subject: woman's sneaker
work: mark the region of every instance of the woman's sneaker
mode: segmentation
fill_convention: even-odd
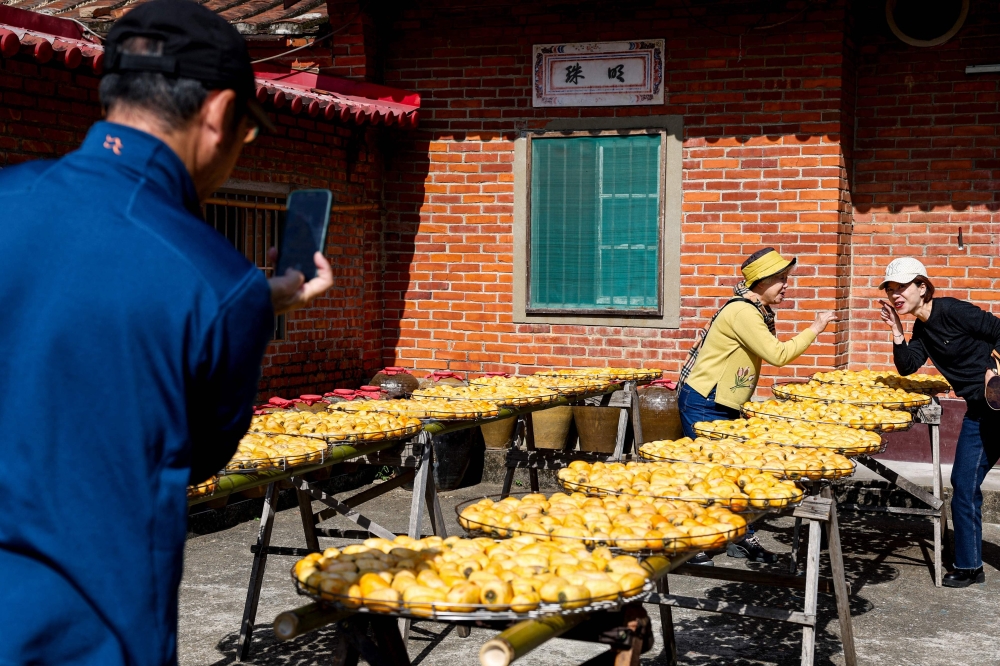
[[[729,557],[749,559],[749,561],[768,564],[773,564],[777,562],[778,558],[777,554],[766,550],[758,541],[756,535],[752,535],[739,542],[729,544],[727,548],[727,554]]]

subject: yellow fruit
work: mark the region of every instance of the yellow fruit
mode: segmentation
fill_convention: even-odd
[[[539,595],[543,601],[551,603],[559,603],[561,591],[569,584],[567,580],[557,577],[552,577],[545,582],[539,589]]]
[[[412,571],[406,570],[396,573],[391,584],[392,589],[393,589],[400,593],[404,593],[406,588],[417,584],[415,576]]]
[[[365,598],[369,597],[372,592],[382,589],[391,589],[389,585],[381,576],[376,573],[367,573],[362,575],[358,583],[362,594]]]
[[[480,589],[475,583],[464,582],[456,585],[449,590],[446,596],[447,605],[443,609],[457,612],[467,612],[475,609],[472,607],[480,603]]]
[[[511,610],[521,613],[528,612],[537,608],[540,602],[540,598],[538,594],[533,592],[525,592],[520,594],[516,594],[510,601],[510,606]]]
[[[479,599],[480,603],[486,604],[492,610],[498,610],[506,607],[513,596],[512,590],[510,585],[503,581],[489,581],[484,583],[480,586]]]
[[[594,601],[613,600],[617,598],[620,591],[620,586],[608,577],[604,580],[599,579],[595,580],[588,580],[583,584],[589,592],[590,596]]]
[[[560,590],[557,596],[558,603],[565,608],[570,609],[579,608],[587,605],[590,601],[590,593],[587,587],[580,585],[567,585]]]
[[[374,611],[383,612],[392,612],[401,608],[399,592],[387,587],[373,590],[371,593],[364,595],[363,604]]]
[[[627,597],[636,595],[641,591],[646,582],[646,577],[638,573],[625,573],[618,581],[618,585],[620,586],[623,596]]]
[[[348,598],[341,600],[344,605],[354,609],[363,604],[363,595],[360,586],[356,584],[349,586],[348,593]]]

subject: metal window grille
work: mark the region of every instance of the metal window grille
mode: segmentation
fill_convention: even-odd
[[[275,267],[268,257],[268,248],[279,246],[279,241],[284,222],[285,197],[249,194],[218,193],[206,201],[204,207],[205,220],[227,239],[239,251],[264,272],[267,277],[273,276]],[[284,340],[286,336],[286,315],[279,315],[275,320],[274,340]]]

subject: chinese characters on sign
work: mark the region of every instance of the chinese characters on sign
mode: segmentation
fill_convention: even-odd
[[[609,106],[662,104],[664,99],[663,76],[663,53],[664,39],[632,42],[611,42],[540,45],[534,46],[533,106]]]
[[[578,62],[577,64],[566,67],[566,83],[573,83],[574,85],[578,84],[581,78],[585,78],[582,73],[582,67]]]

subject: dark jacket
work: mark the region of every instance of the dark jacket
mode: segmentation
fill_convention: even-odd
[[[0,469],[0,663],[169,665],[176,662],[177,599],[186,529],[188,478],[204,478],[226,463],[249,424],[263,354],[274,324],[269,288],[261,273],[200,217],[194,186],[184,165],[168,146],[148,134],[102,121],[92,128],[80,149],[56,161],[30,163],[0,170],[0,246],[4,251],[0,298],[4,306],[0,331]]]
[[[957,395],[972,403],[984,403],[984,383],[986,369],[995,367],[990,355],[993,349],[1000,349],[1000,319],[970,303],[949,297],[933,298],[931,314],[926,322],[916,320],[910,341],[894,345],[894,361],[898,372],[903,375],[913,374],[930,358],[939,372],[949,380]]]

